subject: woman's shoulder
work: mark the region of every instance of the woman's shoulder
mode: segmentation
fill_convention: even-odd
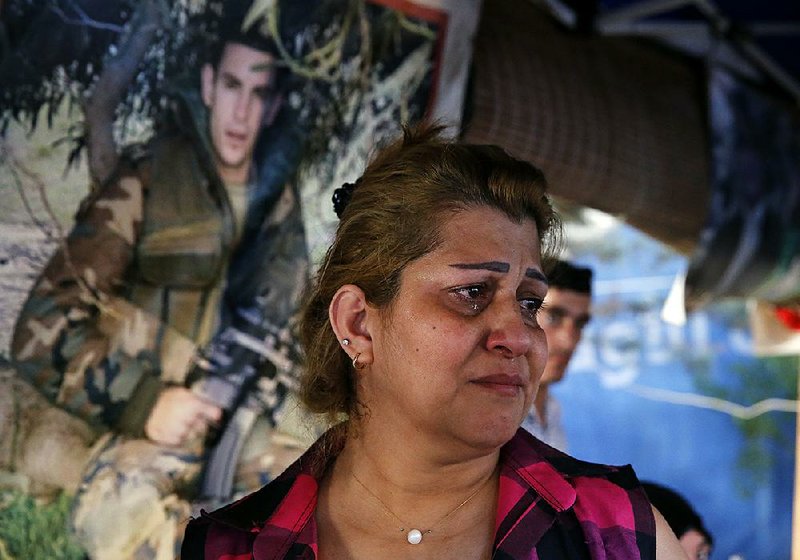
[[[256,537],[278,533],[285,536],[287,526],[297,530],[308,521],[309,512],[313,512],[312,504],[316,502],[317,480],[308,472],[315,462],[309,460],[307,452],[279,476],[260,489],[226,506],[211,512],[201,511],[201,515],[190,520],[185,532],[181,554],[182,560],[193,559],[216,559],[251,553]]]
[[[221,558],[227,555],[251,552],[253,540],[258,530],[264,525],[282,496],[278,496],[277,489],[273,488],[271,483],[257,491],[219,509],[209,512],[202,509],[200,515],[191,519],[185,530],[181,553],[182,560],[190,559]]]
[[[530,466],[545,462],[563,477],[569,479],[577,477],[600,478],[606,478],[617,481],[622,484],[640,486],[633,469],[630,465],[614,465],[590,462],[578,459],[545,443],[524,430],[520,430],[504,450],[507,456],[513,457],[514,462],[526,466]]]
[[[651,518],[649,501],[631,465],[610,465],[584,461],[573,457],[550,446],[525,432],[521,429],[505,450],[504,461],[513,468],[514,474],[525,480],[558,511],[574,506],[585,511],[605,510],[634,511],[637,517]]]
[[[586,543],[592,557],[605,557],[605,543],[613,543],[619,558],[654,558],[656,529],[654,515],[648,499],[631,466],[606,465],[579,460],[550,446],[521,430],[504,449],[502,475],[506,480],[506,495],[501,494],[501,500],[512,500],[506,506],[510,516],[521,508],[511,506],[529,503],[539,516],[553,519],[549,532],[562,533],[560,538]],[[544,537],[539,545],[545,552],[551,541]]]
[[[254,534],[239,527],[222,522],[209,514],[204,513],[198,517],[191,519],[186,527],[182,543],[180,558],[184,560],[218,559],[237,554],[246,554],[252,551],[252,545]]]

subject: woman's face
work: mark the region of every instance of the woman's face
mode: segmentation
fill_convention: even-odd
[[[371,313],[370,332],[373,344],[373,364],[362,378],[363,397],[369,409],[370,421],[388,422],[391,427],[436,440],[464,443],[474,449],[496,448],[511,439],[531,404],[547,357],[546,337],[537,323],[537,314],[548,287],[541,266],[537,227],[531,219],[516,224],[501,212],[484,206],[453,214],[441,229],[442,244],[432,252],[409,264],[402,273],[398,295],[388,308]]]

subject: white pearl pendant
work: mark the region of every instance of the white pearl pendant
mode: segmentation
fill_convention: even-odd
[[[413,545],[419,544],[421,541],[423,536],[421,531],[417,529],[413,529],[408,532],[407,537],[408,542]]]

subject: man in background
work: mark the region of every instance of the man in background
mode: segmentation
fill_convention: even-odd
[[[560,405],[550,392],[550,387],[564,378],[567,368],[575,350],[582,337],[583,330],[591,318],[591,293],[592,271],[588,268],[577,266],[558,259],[548,273],[549,288],[539,315],[539,324],[545,332],[548,346],[548,357],[533,404],[521,426],[541,440],[563,451],[567,451],[567,439],[562,425]]]
[[[700,516],[686,499],[675,490],[653,482],[643,481],[642,486],[654,507],[661,513],[678,539],[689,560],[709,560],[713,545],[713,537],[704,524]]]

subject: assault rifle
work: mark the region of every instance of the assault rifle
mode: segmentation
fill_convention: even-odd
[[[266,411],[273,411],[283,400],[286,394],[296,383],[292,373],[300,362],[300,353],[287,328],[279,328],[269,322],[256,307],[237,309],[230,325],[219,332],[208,346],[186,381],[195,393],[223,410],[223,417],[218,427],[210,429],[206,441],[206,446],[212,449],[204,471],[201,486],[201,498],[212,501],[230,499],[235,471],[246,437],[258,417]]]

